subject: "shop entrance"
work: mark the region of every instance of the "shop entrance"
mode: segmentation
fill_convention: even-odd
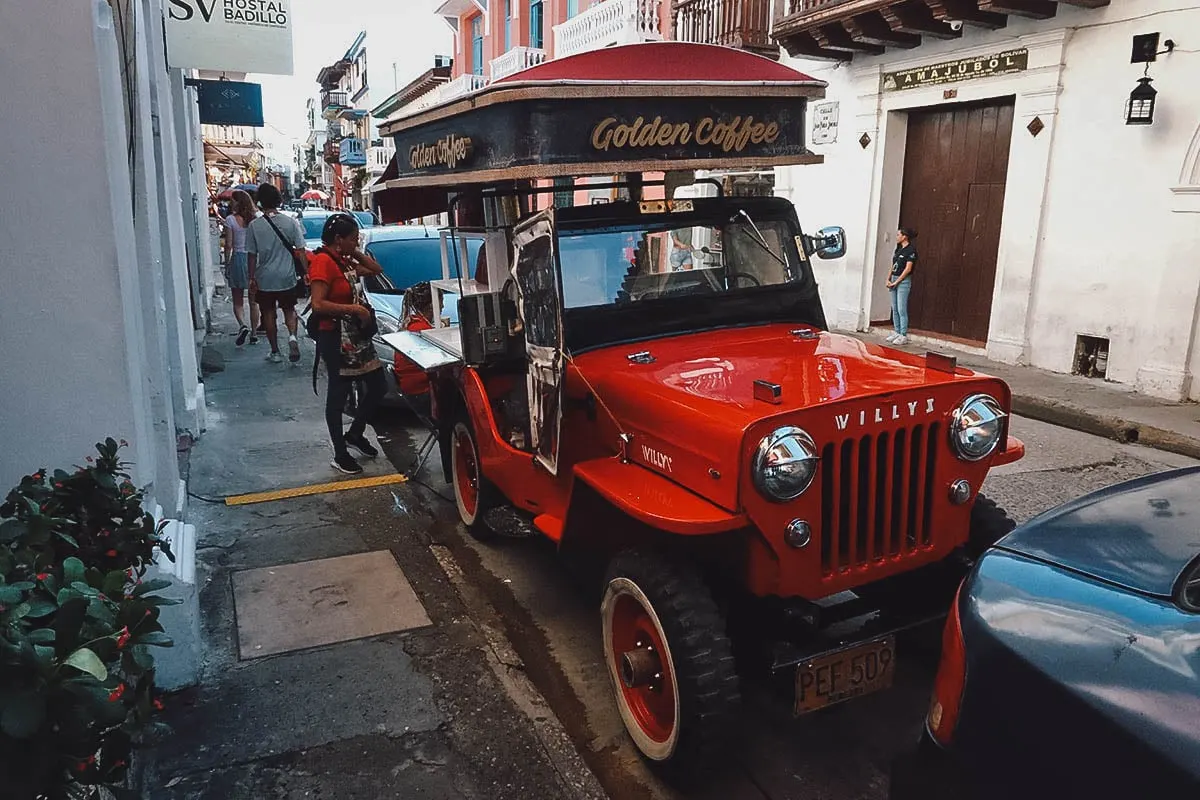
[[[984,343],[988,334],[1015,101],[1009,97],[985,102],[914,110],[909,113],[900,217],[901,225],[917,229],[919,258],[909,304],[911,328]]]

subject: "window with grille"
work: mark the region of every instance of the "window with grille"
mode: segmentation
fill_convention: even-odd
[[[483,19],[482,15],[478,15],[471,20],[472,42],[472,70],[475,75],[483,75]]]
[[[574,178],[566,177],[553,178],[553,186],[554,190],[553,199],[554,205],[559,208],[570,207],[574,204]]]
[[[544,5],[543,0],[530,0],[529,13],[529,47],[537,49],[541,49],[544,47],[543,16]]]

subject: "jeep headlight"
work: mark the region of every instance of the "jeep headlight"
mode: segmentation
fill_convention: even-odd
[[[950,430],[951,444],[957,456],[966,461],[978,461],[992,454],[999,444],[1005,428],[1004,421],[1007,416],[996,399],[986,394],[975,394],[966,398],[953,412]]]
[[[813,438],[801,428],[788,426],[777,429],[761,440],[753,459],[752,476],[755,486],[764,497],[775,502],[784,502],[797,498],[811,485],[816,472],[819,456]]]

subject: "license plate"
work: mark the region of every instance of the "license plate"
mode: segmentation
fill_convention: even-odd
[[[795,710],[797,715],[814,711],[836,703],[862,696],[892,686],[895,664],[894,637],[889,637],[858,645],[803,662],[797,667]]]

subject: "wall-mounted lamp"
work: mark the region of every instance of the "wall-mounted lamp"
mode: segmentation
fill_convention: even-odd
[[[1138,80],[1138,84],[1130,94],[1127,106],[1126,125],[1149,125],[1153,123],[1155,100],[1157,92],[1151,85],[1152,79],[1148,77],[1143,77]]]
[[[1126,125],[1149,125],[1153,123],[1157,91],[1150,85],[1152,80],[1148,75],[1149,63],[1156,61],[1158,55],[1171,53],[1175,47],[1175,42],[1169,38],[1163,42],[1165,49],[1160,51],[1158,47],[1159,41],[1159,32],[1134,36],[1131,63],[1145,63],[1143,76],[1130,94],[1126,107]]]

